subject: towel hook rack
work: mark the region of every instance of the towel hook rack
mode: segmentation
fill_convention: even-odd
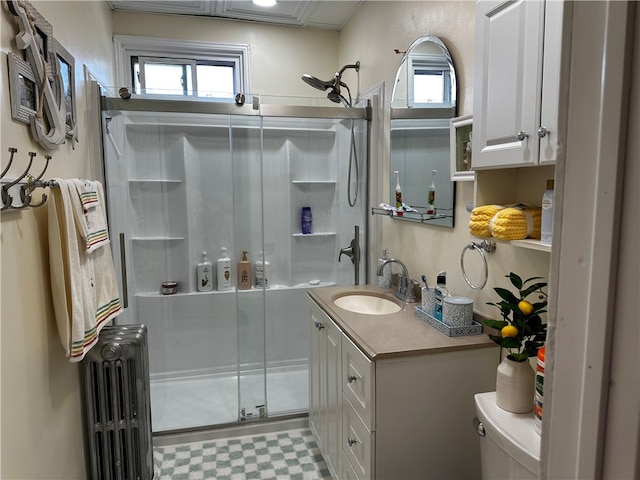
[[[58,186],[54,180],[47,181],[42,179],[48,169],[52,156],[50,155],[44,155],[46,161],[44,167],[40,173],[35,177],[30,173],[37,152],[28,152],[29,158],[27,166],[23,172],[14,179],[6,179],[4,178],[14,161],[14,157],[18,150],[13,147],[9,147],[10,156],[9,163],[4,169],[0,177],[2,180],[2,186],[0,190],[2,204],[0,211],[4,211],[10,209],[17,210],[24,209],[28,207],[39,207],[45,204],[47,199],[47,194],[43,193],[41,198],[37,203],[33,203],[33,199],[32,192],[37,188],[54,187]],[[20,205],[14,205],[14,197],[19,187]]]

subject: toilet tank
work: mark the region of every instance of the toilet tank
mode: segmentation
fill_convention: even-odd
[[[479,432],[481,455],[482,479],[538,479],[540,464],[540,436],[535,430],[533,412],[522,414],[515,414],[504,410],[497,406],[495,399],[495,392],[475,394],[476,414],[481,426],[478,431],[484,431],[484,436]]]

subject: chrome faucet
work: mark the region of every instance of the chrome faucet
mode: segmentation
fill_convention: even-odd
[[[397,263],[402,269],[402,274],[399,275],[395,296],[401,300],[410,303],[416,302],[417,299],[414,293],[414,287],[419,284],[415,281],[410,279],[407,267],[403,262],[398,259],[392,258],[385,261],[378,265],[377,271],[377,275],[381,276],[383,272],[384,266],[390,263]]]

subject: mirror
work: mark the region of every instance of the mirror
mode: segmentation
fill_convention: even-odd
[[[424,36],[415,41],[407,51],[398,70],[391,101],[390,164],[390,179],[391,205],[396,206],[396,187],[399,179],[403,203],[409,206],[401,215],[394,214],[393,218],[420,222],[431,225],[453,227],[455,190],[450,173],[450,119],[457,116],[456,104],[457,90],[455,69],[449,51],[441,40],[434,36]]]

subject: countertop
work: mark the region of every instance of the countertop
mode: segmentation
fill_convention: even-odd
[[[414,309],[419,303],[406,304],[405,308],[397,313],[385,315],[371,315],[355,313],[336,306],[333,302],[334,298],[350,292],[373,294],[403,304],[394,295],[394,289],[382,289],[373,285],[361,285],[359,286],[338,286],[310,288],[308,294],[336,323],[347,336],[362,349],[367,356],[372,360],[420,355],[478,348],[498,348],[485,332],[478,335],[451,337],[437,330],[415,315]]]

